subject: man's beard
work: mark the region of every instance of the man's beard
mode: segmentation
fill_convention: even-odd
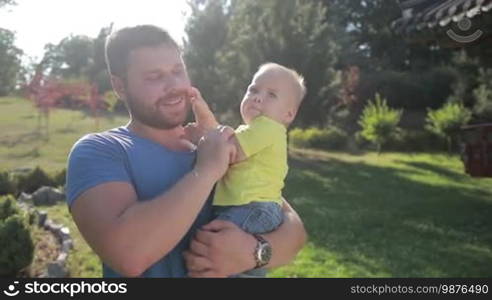
[[[147,126],[158,129],[162,129],[166,130],[175,128],[183,124],[186,120],[191,107],[191,105],[188,100],[185,92],[181,91],[180,92],[176,92],[171,95],[166,95],[165,98],[161,99],[152,107],[143,106],[131,96],[129,95],[126,102],[132,118],[133,119]],[[166,96],[167,97],[174,96],[179,95],[185,97],[185,108],[181,116],[166,118],[159,109],[160,103],[158,102],[165,101]]]

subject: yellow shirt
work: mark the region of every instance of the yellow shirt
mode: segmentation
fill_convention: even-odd
[[[252,121],[249,125],[241,125],[235,130],[235,134],[247,158],[239,163],[232,165],[224,176],[217,184],[215,192],[213,204],[218,206],[241,205],[247,204],[254,201],[267,202],[276,202],[281,204],[281,192],[288,169],[287,160],[287,143],[286,128],[281,124],[264,116],[259,116]]]

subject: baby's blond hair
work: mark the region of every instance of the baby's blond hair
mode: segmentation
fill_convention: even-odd
[[[258,73],[265,70],[272,69],[276,69],[281,70],[289,74],[297,86],[297,90],[299,91],[298,97],[296,97],[297,102],[296,100],[297,107],[299,107],[306,94],[307,90],[306,91],[305,81],[303,76],[293,69],[288,68],[282,65],[276,63],[268,62],[269,63],[262,64],[259,68],[257,72]]]

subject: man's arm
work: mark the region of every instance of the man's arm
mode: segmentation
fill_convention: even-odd
[[[243,231],[234,224],[226,221],[216,220],[204,226],[197,234],[191,243],[190,250],[185,253],[185,257],[190,276],[195,277],[224,277],[244,272],[255,267],[255,261],[253,255],[256,244],[256,239],[251,235]],[[272,245],[272,258],[266,268],[275,268],[286,264],[293,260],[305,243],[307,239],[307,235],[302,222],[298,215],[284,199],[283,212],[284,210],[284,221],[280,227],[273,232],[262,235]]]
[[[173,249],[190,227],[206,200],[216,180],[224,174],[227,168],[230,148],[227,143],[227,139],[231,132],[221,132],[215,131],[206,136],[205,141],[199,145],[197,161],[194,171],[189,173],[164,194],[145,202],[139,202],[134,188],[126,182],[112,182],[99,185],[86,191],[76,199],[71,208],[72,215],[80,231],[89,244],[102,259],[106,263],[117,272],[125,276],[138,276]]]

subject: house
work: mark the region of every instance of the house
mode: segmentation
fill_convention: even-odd
[[[404,36],[407,41],[414,43],[437,43],[442,47],[451,47],[456,48],[481,43],[485,41],[492,43],[492,0],[400,0],[399,3],[402,10],[402,17],[394,21],[392,25],[393,29]]]

